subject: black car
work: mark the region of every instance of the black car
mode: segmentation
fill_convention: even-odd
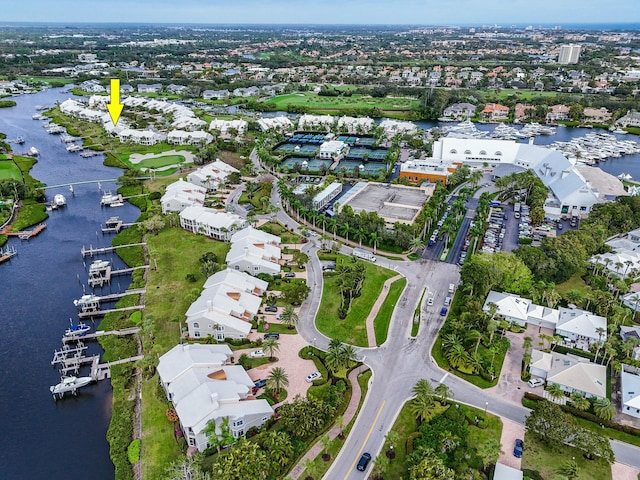
[[[275,332],[268,332],[270,333],[265,333],[263,337],[264,339],[271,338],[279,339],[279,333]]]
[[[257,388],[261,388],[265,386],[267,381],[266,379],[260,379],[255,382],[254,385]]]
[[[524,444],[522,439],[516,439],[515,442],[514,449],[513,453],[515,457],[520,458],[522,457]]]
[[[369,453],[365,452],[366,453],[363,453],[358,462],[356,467],[358,471],[365,471],[367,466],[371,459],[371,455]]]
[[[266,306],[264,310],[266,311],[264,312],[277,312],[278,310],[279,309],[275,306]]]

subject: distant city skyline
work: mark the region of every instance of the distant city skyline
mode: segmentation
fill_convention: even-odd
[[[303,2],[294,0],[242,0],[234,2],[224,2],[220,0],[144,0],[112,0],[79,3],[75,0],[24,0],[19,2],[4,2],[1,22],[60,22],[65,23],[86,22],[172,23],[233,24],[317,24],[444,25],[498,25],[505,27],[512,25],[550,25],[632,23],[640,22],[640,6],[637,0],[553,0],[398,0],[391,2],[380,0],[312,0]]]

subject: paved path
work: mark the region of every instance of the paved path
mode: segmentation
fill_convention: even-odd
[[[612,474],[612,479],[617,480],[637,480],[640,473],[640,470],[620,463],[614,463],[611,468]]]
[[[381,293],[378,297],[366,320],[366,327],[369,347],[376,347],[376,341],[374,323],[377,314],[389,293],[390,285],[403,276],[401,275],[397,275],[386,280]]]
[[[352,393],[349,404],[343,415],[343,426],[346,426],[353,418],[357,411],[362,393],[357,379],[358,375],[369,369],[364,365],[354,369],[350,373],[348,377],[352,387]],[[299,461],[288,474],[287,479],[296,480],[301,476],[305,469],[304,465],[307,460],[313,460],[321,453],[323,448],[321,442],[318,440]],[[327,434],[331,440],[332,440],[341,433],[341,429],[338,425],[334,425]]]

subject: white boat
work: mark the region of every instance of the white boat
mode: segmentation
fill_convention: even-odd
[[[76,394],[77,389],[89,384],[94,380],[90,377],[79,377],[71,376],[69,377],[65,377],[61,379],[61,382],[54,386],[50,386],[50,390],[54,397],[55,398],[57,396],[61,398],[65,393],[70,392]]]
[[[66,199],[64,195],[60,194],[56,194],[54,197],[54,201],[55,205],[59,207],[67,205],[66,204]]]
[[[612,129],[612,133],[619,134],[627,134],[628,132],[624,130],[623,129],[619,127],[613,130]]]
[[[65,330],[65,337],[73,337],[82,336],[86,334],[91,328],[90,326],[85,324],[81,322],[75,325],[70,321],[70,327]]]
[[[110,203],[109,207],[120,207],[124,205],[124,203],[119,201],[118,202],[114,202]]]
[[[37,148],[32,146],[29,150],[28,154],[32,156],[38,156],[40,152],[39,151]]]

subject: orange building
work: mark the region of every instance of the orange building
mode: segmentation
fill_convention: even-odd
[[[445,162],[432,159],[427,159],[423,160],[411,160],[406,162],[401,165],[399,177],[406,179],[409,183],[416,184],[427,182],[433,183],[440,182],[445,186],[450,175],[456,171],[459,165],[452,162]]]

